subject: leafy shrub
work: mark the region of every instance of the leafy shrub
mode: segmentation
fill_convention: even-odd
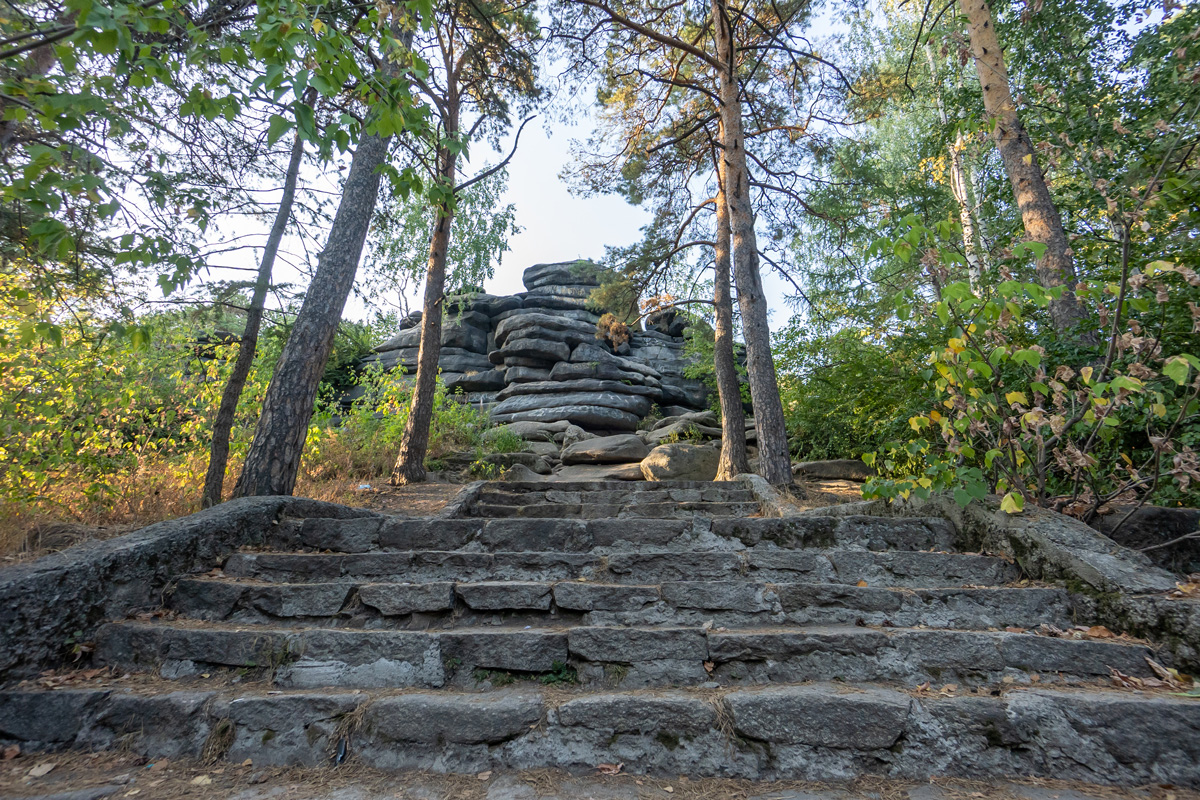
[[[944,286],[934,313],[952,332],[945,345],[932,351],[924,378],[934,393],[934,402],[907,420],[913,431],[935,435],[888,447],[883,457],[870,453],[863,459],[882,468],[885,476],[866,483],[864,496],[890,498],[950,490],[962,505],[993,491],[1003,495],[1002,509],[1016,514],[1028,503],[1069,513],[1088,521],[1114,503],[1141,503],[1152,497],[1186,494],[1200,475],[1200,460],[1194,447],[1200,428],[1200,359],[1188,352],[1165,353],[1173,304],[1196,308],[1200,278],[1191,268],[1160,259],[1131,274],[1128,262],[1115,282],[1078,286],[1079,301],[1096,310],[1109,338],[1098,354],[1081,351],[1031,324],[1035,313],[1062,295],[1062,290],[1009,280],[999,284],[993,294],[981,297],[963,282]],[[1016,255],[1040,256],[1040,246],[1031,243],[1013,248]],[[933,233],[913,224],[922,238]]]

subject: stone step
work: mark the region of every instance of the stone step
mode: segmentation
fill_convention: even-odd
[[[237,582],[225,579],[201,578],[179,581],[168,607],[192,619],[250,624],[313,624],[380,629],[417,629],[499,624],[645,625],[652,624],[751,627],[769,624],[814,625],[856,624],[968,629],[1019,627],[1032,628],[1044,623],[1062,628],[1071,627],[1071,605],[1066,591],[1057,588],[895,589],[823,584],[734,581],[690,581],[645,585],[606,584],[591,582],[374,583],[364,582],[298,583]]]
[[[383,769],[416,769],[473,775],[488,771],[553,768],[592,773],[598,764],[622,764],[625,772],[642,775],[834,781],[873,776],[925,781],[940,777],[1060,779],[1120,785],[1169,784],[1178,787],[1200,788],[1200,703],[1183,697],[1112,690],[1016,689],[994,694],[918,694],[882,686],[820,683],[742,688],[721,692],[680,690],[582,692],[573,697],[525,684],[483,694],[440,690],[407,692],[226,690],[199,688],[176,691],[73,689],[0,692],[0,742],[20,744],[22,751],[118,749],[155,760],[206,756],[236,765],[248,760],[256,766],[326,766],[339,749],[355,763]],[[1026,787],[1028,798],[1080,796],[1072,789]]]
[[[625,494],[685,489],[738,491],[747,489],[747,485],[737,481],[670,481],[636,482],[613,480],[595,480],[591,481],[569,481],[555,482],[552,487],[543,482],[515,482],[493,481],[488,482],[481,491],[526,492],[542,492],[552,488],[554,491],[599,492],[607,491]]]
[[[485,518],[561,518],[602,519],[623,518],[672,519],[686,518],[698,515],[712,517],[751,517],[761,514],[761,505],[757,502],[683,502],[670,501],[654,503],[605,504],[595,503],[563,503],[535,502],[529,505],[492,504],[483,502],[477,503],[470,508],[470,516]]]
[[[699,627],[503,627],[432,631],[395,631],[128,621],[104,625],[96,635],[95,663],[123,670],[157,671],[167,679],[205,673],[221,668],[260,673],[284,687],[427,688],[454,685],[466,688],[495,687],[522,675],[545,680],[557,674],[585,684],[637,688],[682,685],[732,686],[822,680],[893,682],[912,688],[924,682],[953,683],[964,686],[997,686],[1003,683],[1066,683],[1107,679],[1112,668],[1137,677],[1154,677],[1145,658],[1154,654],[1145,645],[1115,640],[1074,640],[1024,633],[868,627],[778,627],[722,630]]]
[[[378,550],[454,550],[465,548],[513,552],[563,551],[581,552],[614,547],[627,552],[629,545],[696,550],[709,533],[729,541],[725,546],[797,549],[841,546],[864,547],[873,550],[955,550],[956,531],[947,521],[935,519],[886,519],[864,516],[832,517],[716,519],[639,519],[633,523],[628,519],[456,519],[377,517],[346,520],[318,518],[292,522],[292,534],[277,533],[280,543],[338,552],[360,553]]]
[[[513,492],[498,488],[486,488],[481,491],[475,502],[491,505],[525,506],[540,503],[565,504],[635,505],[647,503],[686,502],[757,502],[752,490],[742,488],[736,489],[646,489],[641,491],[615,490],[567,491],[550,487],[541,491]]]
[[[657,584],[665,581],[745,579],[762,582],[793,582],[855,584],[865,581],[867,586],[924,588],[1005,585],[1021,579],[1018,566],[1000,557],[954,553],[899,551],[876,552],[859,549],[832,548],[824,550],[788,550],[616,552],[605,555],[575,552],[502,552],[426,551],[374,552],[351,554],[285,553],[235,553],[224,562],[225,576],[286,583],[356,581],[429,583],[441,581],[552,581],[586,579],[599,582],[629,584]]]

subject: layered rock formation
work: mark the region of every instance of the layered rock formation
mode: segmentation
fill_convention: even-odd
[[[536,265],[526,270],[523,279],[527,292],[501,297],[478,293],[448,296],[440,362],[443,378],[450,391],[462,390],[470,402],[490,408],[494,423],[568,423],[594,433],[633,432],[656,404],[669,416],[702,409],[708,404],[704,384],[685,377],[683,318],[669,311],[655,315],[648,330],[632,332],[630,341],[616,349],[596,335],[599,316],[587,308],[588,298],[600,284],[601,268],[588,260]],[[419,312],[404,320],[401,332],[363,360],[363,366],[376,363],[387,369],[402,367],[415,372],[420,339]]]

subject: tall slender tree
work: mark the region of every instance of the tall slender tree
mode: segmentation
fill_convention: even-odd
[[[412,112],[413,106],[404,85],[397,80],[409,64],[414,20],[410,17],[384,39],[376,88],[380,93],[353,155],[337,211],[324,248],[318,258],[317,268],[268,387],[253,440],[234,491],[235,496],[288,495],[293,491],[319,384],[334,343],[339,322],[358,267],[393,135],[404,124],[419,129],[421,120]]]
[[[414,82],[429,101],[437,120],[438,140],[430,152],[413,151],[417,158],[429,164],[433,221],[425,281],[417,372],[411,403],[391,481],[401,485],[425,480],[424,465],[433,410],[442,335],[447,262],[457,197],[468,187],[504,168],[512,156],[467,181],[459,181],[459,160],[477,136],[490,134],[494,141],[510,124],[510,104],[526,105],[539,93],[533,47],[540,34],[528,3],[510,4],[507,0],[454,0],[435,11],[433,36],[428,37],[429,61],[436,69],[427,79],[417,77]]]
[[[294,139],[287,168],[279,206],[262,255],[236,358],[225,388],[213,425],[210,453],[200,505],[205,509],[221,502],[231,434],[239,401],[253,364],[276,256],[291,216],[304,149],[304,137],[297,131]]]

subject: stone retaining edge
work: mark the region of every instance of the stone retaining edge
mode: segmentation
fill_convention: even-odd
[[[19,565],[0,568],[0,682],[27,677],[69,661],[74,647],[88,643],[100,623],[125,616],[132,607],[159,607],[162,589],[183,575],[210,570],[222,558],[243,545],[261,543],[283,516],[348,518],[380,516],[373,512],[305,498],[271,496],[236,499],[185,517],[160,522],[119,537],[84,544]]]

